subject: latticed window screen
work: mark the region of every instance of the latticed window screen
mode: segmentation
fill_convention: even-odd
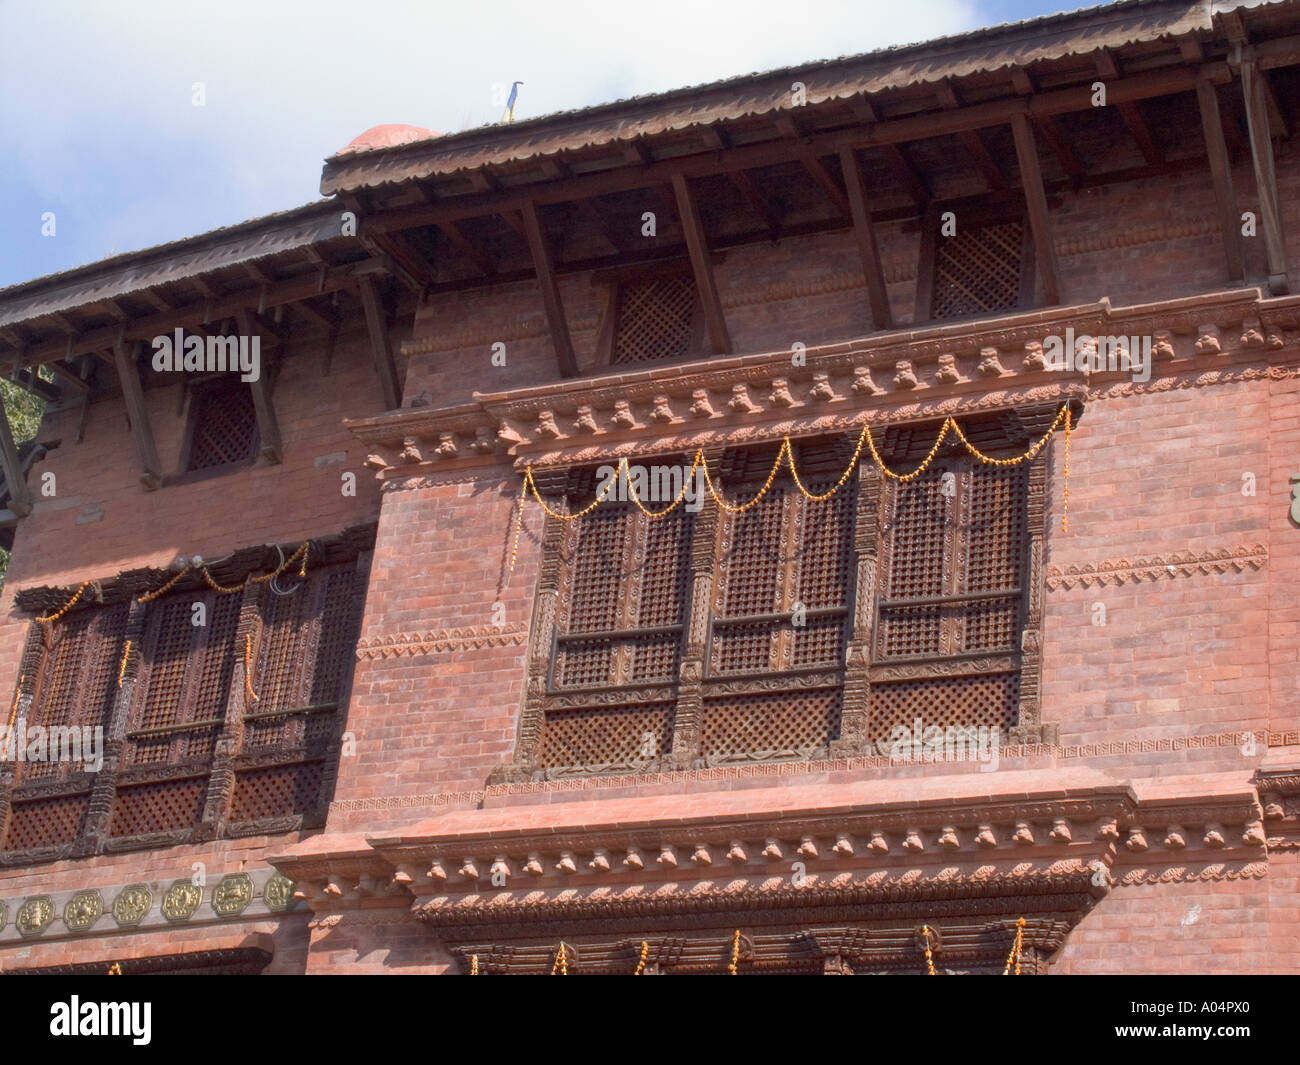
[[[826,501],[813,501],[782,471],[758,503],[736,515],[705,499],[703,513],[651,520],[629,505],[608,503],[566,526],[548,550],[559,552],[554,641],[537,722],[522,731],[532,753],[518,761],[549,773],[634,770],[667,755],[710,764],[827,754],[853,714],[853,737],[888,739],[897,725],[1015,727],[1020,706],[1029,569],[1029,484],[1042,467],[983,465],[953,451],[943,453],[925,474],[903,485],[870,475],[849,477]],[[766,482],[776,447],[727,450],[713,465],[724,492],[736,502],[750,501]],[[853,447],[842,438],[798,444],[795,460],[809,494],[820,494],[838,483]],[[1033,412],[973,421],[964,428],[984,449],[1015,448],[1035,418]],[[890,430],[886,458],[897,469],[927,453],[938,426],[905,426]],[[875,599],[854,616],[858,567],[855,537],[871,545]],[[845,684],[850,639],[858,646],[852,687]],[[569,498],[580,506],[593,495],[589,480]]]
[[[961,318],[1012,309],[1020,305],[1025,229],[1023,222],[1014,221],[958,230],[953,236],[940,238],[935,248],[933,289],[931,313],[934,318]]]
[[[260,596],[202,590],[173,593],[152,602],[135,655],[140,663],[126,717],[123,747],[107,827],[108,847],[118,849],[123,842],[179,838],[200,823],[209,800],[218,737],[230,734],[229,708],[237,702],[243,710],[231,755],[233,785],[223,821],[229,833],[238,834],[290,818],[315,818],[323,812],[331,746],[337,739],[340,703],[359,621],[360,591],[354,563],[319,567],[304,580],[286,577],[279,583],[261,585]],[[118,695],[128,607],[123,604],[75,611],[53,626],[34,626],[32,639],[44,641],[27,724],[106,726]],[[6,823],[0,824],[0,852],[22,852],[74,843],[82,832],[93,782],[78,763],[24,762],[18,772]],[[241,689],[244,659],[251,651],[253,700]]]
[[[881,665],[903,666],[909,679],[873,683],[871,691],[871,730],[878,737],[887,737],[896,725],[911,727],[918,716],[929,726],[966,725],[1015,726],[1019,692],[1018,663],[1026,588],[1028,466],[983,466],[963,457],[938,460],[916,481],[893,487],[884,585],[879,596],[874,660]]]
[[[251,461],[255,455],[258,441],[257,423],[250,388],[229,384],[202,388],[194,394],[191,433],[186,470],[197,471]]]
[[[103,754],[103,732],[97,738],[92,730],[105,727],[111,705],[110,680],[115,674],[124,636],[127,609],[123,606],[73,615],[66,624],[33,630],[32,638],[41,644],[38,672],[26,721],[14,720],[15,732],[9,739],[9,757],[15,759],[18,791],[14,794],[2,849],[19,850],[58,847],[74,842],[81,829],[89,803],[93,777],[85,771],[94,751]],[[17,761],[16,744],[42,734],[48,756],[56,744],[66,757],[58,760]]]
[[[590,691],[590,696],[565,695],[563,703],[545,713],[538,763],[547,766],[619,765],[655,759],[666,750],[672,736],[672,704],[630,705],[618,701],[618,689],[673,684],[678,670],[686,616],[686,584],[694,516],[681,507],[661,520],[650,520],[630,503],[606,503],[570,526],[563,549],[565,561],[551,680],[554,692]]]
[[[678,357],[687,354],[693,335],[696,312],[696,288],[689,276],[624,283],[620,288],[618,320],[614,340],[613,363],[639,362]]]
[[[811,501],[798,492],[788,473],[782,473],[758,504],[741,514],[726,514],[720,522],[709,653],[709,679],[703,691],[702,754],[707,759],[811,752],[824,747],[839,735],[843,659],[852,581],[852,538],[856,499],[851,480],[824,502]],[[847,458],[833,447],[802,445],[795,457],[806,487],[816,495],[830,488]],[[750,499],[762,486],[775,454],[761,449],[732,464],[735,475],[727,481],[736,499]],[[762,678],[761,688],[737,698],[737,684],[722,685],[723,678]],[[786,678],[774,691],[771,674]]]

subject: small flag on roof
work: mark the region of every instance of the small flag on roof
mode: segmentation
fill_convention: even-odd
[[[513,81],[501,121],[504,123],[510,123],[514,121],[514,112],[518,94],[518,86],[524,83],[521,81]]]

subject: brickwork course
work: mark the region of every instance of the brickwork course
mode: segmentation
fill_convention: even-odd
[[[431,974],[549,973],[562,946],[568,972],[923,973],[927,941],[941,972],[1051,974],[1300,973],[1300,596],[1300,276],[1300,168],[1290,130],[1300,98],[1300,3],[1206,4],[1119,4],[467,133],[371,139],[326,161],[321,203],[0,291],[0,359],[49,401],[37,441],[4,450],[4,534],[14,545],[0,603],[0,676],[11,726],[102,726],[103,768],[0,762],[0,969]],[[731,516],[710,497],[658,519],[614,499],[571,521],[618,462],[688,469],[699,451],[724,501],[753,497],[787,437],[812,501],[783,472],[753,512]],[[259,336],[263,377],[153,368],[151,339],[179,328],[196,337]],[[948,418],[991,458],[1014,459],[1057,430],[1016,469],[974,462],[951,433],[921,476],[896,484],[856,445],[865,422],[882,461],[899,474],[918,468]],[[1045,354],[1115,336],[1138,362],[1052,369]],[[204,438],[236,460],[194,469]]]

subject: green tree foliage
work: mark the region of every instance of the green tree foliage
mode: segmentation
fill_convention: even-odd
[[[15,443],[20,446],[36,436],[44,413],[45,405],[43,400],[10,381],[0,378],[0,395],[15,438]],[[9,560],[9,552],[0,547],[0,584],[2,584]]]

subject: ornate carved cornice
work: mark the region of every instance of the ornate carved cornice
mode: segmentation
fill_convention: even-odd
[[[346,423],[373,450],[367,462],[387,479],[466,472],[499,462],[507,452],[519,464],[568,464],[655,453],[670,453],[715,444],[755,443],[849,429],[869,414],[874,424],[912,421],[1070,399],[1082,400],[1300,374],[1296,351],[1300,341],[1300,297],[1262,298],[1257,288],[1113,309],[1108,301],[1015,314],[983,322],[931,326],[810,347],[800,352],[786,351],[659,366],[474,396],[474,402],[444,409],[415,408]],[[1153,379],[1141,384],[1119,369],[1085,375],[1044,369],[1043,341],[1064,335],[1153,337]]]
[[[1048,567],[1046,583],[1049,590],[1083,588],[1147,582],[1184,576],[1218,574],[1262,569],[1268,560],[1268,550],[1263,544],[1254,544],[1201,552],[1176,552],[1166,556],[1129,559],[1109,559],[1102,562]]]

